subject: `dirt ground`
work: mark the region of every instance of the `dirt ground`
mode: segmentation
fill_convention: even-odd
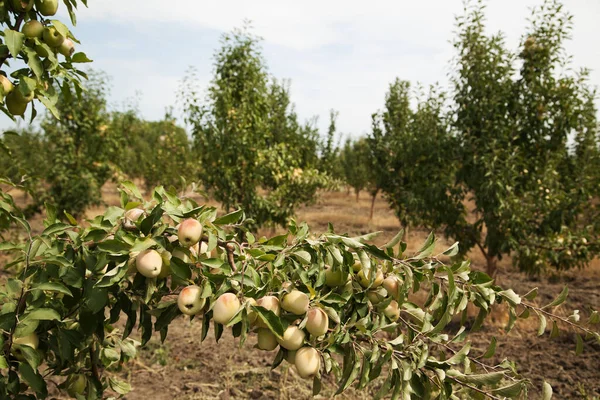
[[[252,335],[243,347],[227,332],[216,345],[211,332],[204,343],[200,342],[201,322],[179,318],[171,325],[166,343],[162,344],[156,335],[141,353],[141,357],[120,375],[135,389],[126,398],[130,400],[263,399],[311,399],[311,382],[303,381],[286,362],[271,372],[270,364],[276,353],[260,351],[253,348],[256,340]],[[586,346],[583,356],[574,355],[575,343],[573,334],[563,333],[556,339],[550,339],[548,334],[537,338],[537,320],[533,318],[518,322],[518,327],[507,335],[501,323],[507,320],[500,309],[492,321],[472,337],[474,354],[483,354],[492,335],[498,339],[496,355],[492,361],[500,362],[505,358],[515,361],[521,374],[532,381],[528,398],[538,399],[544,378],[553,386],[555,399],[599,399],[600,393],[600,345]],[[299,211],[297,220],[308,222],[313,232],[321,232],[327,229],[327,222],[332,222],[338,233],[361,234],[374,231],[384,231],[375,242],[382,243],[396,234],[400,225],[383,198],[377,198],[373,221],[368,221],[370,198],[366,193],[361,194],[358,203],[353,195],[335,192],[322,194],[318,202]],[[600,309],[600,264],[597,260],[589,268],[532,280],[510,268],[510,259],[500,262],[500,285],[512,288],[521,295],[534,287],[539,287],[538,302],[544,304],[557,295],[565,285],[569,285],[570,295],[560,312],[567,316],[571,310],[579,309],[583,316],[589,315],[588,308]],[[344,399],[371,399],[376,391],[376,385],[367,391],[348,390],[337,398]],[[408,236],[409,250],[415,250],[424,240],[428,232],[413,229]],[[337,388],[332,378],[325,378],[322,392],[317,398],[330,398]],[[119,200],[113,187],[107,187],[104,198],[110,204],[117,204]],[[474,268],[483,268],[484,260],[478,252],[470,255]],[[96,208],[89,211],[89,216],[99,213],[103,208]],[[450,244],[441,238],[439,244],[440,249]],[[276,232],[267,228],[261,234],[270,235]]]

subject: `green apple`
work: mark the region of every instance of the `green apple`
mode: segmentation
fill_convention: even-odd
[[[39,338],[35,332],[28,335],[22,337],[14,338],[13,341],[13,345],[28,346],[37,351],[39,344]],[[17,347],[13,347],[14,356],[20,360],[24,360],[24,356],[21,351]]]
[[[148,249],[139,253],[136,259],[136,267],[138,272],[142,275],[148,278],[154,278],[160,275],[163,262],[161,255],[157,251],[153,249]]]
[[[53,27],[49,27],[44,30],[43,37],[44,42],[50,46],[51,47],[56,48],[60,46],[65,40],[65,37]]]
[[[58,9],[58,0],[35,0],[35,4],[36,8],[42,15],[47,16],[51,16],[55,15]]]
[[[27,38],[41,38],[43,34],[45,29],[44,25],[40,22],[36,20],[32,20],[24,24],[24,25],[21,31]]]
[[[14,91],[15,97],[15,98],[18,102],[25,103],[25,104],[30,102],[34,99],[35,95],[34,91],[29,91],[26,95],[22,93],[22,92],[19,88],[19,86],[17,86]]]
[[[0,85],[1,83],[3,89],[4,95],[8,95],[14,88],[13,84],[12,83],[6,76],[2,75],[0,75]]]
[[[34,3],[34,0],[11,0],[11,1],[14,11],[19,12],[26,12],[30,11],[33,7]]]
[[[72,376],[68,380],[67,387],[67,391],[70,396],[74,398],[78,395],[83,395],[85,391],[87,384],[87,380],[84,374],[77,374]]]
[[[9,112],[13,115],[23,116],[27,108],[28,103],[24,103],[18,100],[16,96],[16,91],[14,90],[6,96],[6,105]]]
[[[343,272],[340,268],[336,271],[334,271],[332,267],[328,266],[326,266],[325,273],[325,284],[330,287],[333,287],[342,286],[346,283],[344,279],[343,278]]]
[[[59,47],[58,50],[60,53],[66,57],[71,57],[75,51],[75,47],[74,42],[70,39],[66,38],[63,42]]]

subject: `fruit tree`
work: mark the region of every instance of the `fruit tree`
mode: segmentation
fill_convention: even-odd
[[[600,320],[596,310],[585,316],[576,311],[567,316],[554,314],[551,308],[565,302],[567,290],[545,307],[534,304],[537,289],[522,296],[498,286],[487,274],[471,270],[468,262],[450,260],[458,250],[456,244],[440,254],[433,254],[435,241],[432,234],[416,254],[406,254],[401,232],[381,248],[369,243],[375,234],[353,237],[337,234],[332,229],[321,235],[313,235],[306,224],[291,223],[287,233],[269,239],[239,234],[247,228],[242,210],[218,217],[216,208],[200,205],[158,186],[149,200],[144,200],[135,185],[125,182],[121,190],[121,207],[109,207],[106,212],[83,225],[65,224],[57,218],[56,209],[48,208],[43,233],[33,236],[28,224],[10,206],[0,202],[1,212],[30,235],[25,243],[2,243],[0,250],[14,254],[19,273],[0,289],[1,307],[0,397],[7,398],[46,398],[50,379],[75,398],[98,399],[106,392],[124,395],[131,387],[113,374],[135,356],[139,343],[130,337],[136,326],[144,346],[155,331],[166,341],[170,322],[177,318],[201,319],[203,341],[212,326],[217,341],[229,328],[242,346],[252,331],[257,334],[257,351],[280,349],[272,362],[274,368],[284,361],[293,364],[301,377],[313,380],[313,393],[319,393],[323,374],[333,374],[339,381],[338,394],[350,386],[365,387],[381,375],[385,379],[376,397],[391,394],[392,398],[526,398],[529,385],[510,361],[488,366],[484,360],[495,353],[494,340],[483,355],[470,350],[469,332],[479,329],[495,304],[506,303],[510,315],[507,330],[511,330],[518,318],[536,317],[540,323],[540,335],[550,323],[554,334],[562,324],[577,335],[577,352],[583,351],[584,340],[600,341],[600,334],[592,329]],[[480,310],[476,320],[467,322],[467,308],[470,304]],[[414,304],[408,296],[423,290],[427,301]],[[544,398],[551,396],[551,387],[543,385]],[[123,318],[122,330],[115,325]]]

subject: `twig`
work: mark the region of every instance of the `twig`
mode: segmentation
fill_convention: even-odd
[[[491,399],[496,400],[503,400],[502,398],[498,397],[495,396],[483,390],[469,384],[462,382],[458,380],[453,377],[447,376],[448,379],[462,386],[466,387],[479,393]]]
[[[101,379],[97,363],[95,351],[95,340],[91,345],[89,351],[91,363],[92,373],[95,379],[99,382],[101,382]]]
[[[554,320],[555,319],[559,320],[564,323],[567,324],[576,329],[584,332],[587,334],[594,336],[598,333],[584,327],[567,319],[547,311],[542,308],[536,306],[531,304],[522,302],[521,305],[527,308],[533,309],[535,311],[543,314],[549,317]]]

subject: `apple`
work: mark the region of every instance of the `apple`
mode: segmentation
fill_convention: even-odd
[[[256,312],[249,307],[248,308],[248,315],[247,313],[249,324],[254,324],[258,316]],[[249,306],[256,306],[257,304],[256,300],[253,298],[247,298],[246,301],[247,302]]]
[[[357,275],[359,280],[360,285],[366,288],[376,288],[382,285],[384,278],[381,268],[377,268],[376,270],[374,279],[371,285],[371,276],[373,273],[372,269],[366,271],[366,275],[364,269],[361,269]]]
[[[284,348],[292,351],[300,349],[303,346],[305,337],[306,336],[305,332],[296,326],[288,326],[284,332],[282,339],[277,339],[278,343]]]
[[[39,338],[35,332],[28,335],[21,337],[13,339],[13,345],[28,346],[36,350],[37,350],[39,343]],[[19,348],[13,347],[14,356],[19,360],[24,361],[24,356]]]
[[[400,316],[400,312],[398,304],[395,300],[392,300],[388,306],[384,309],[384,315],[390,319],[390,320],[394,321],[398,320],[399,316]]]
[[[179,248],[175,248],[172,253],[172,257],[173,257],[177,258],[181,260],[185,263],[190,263],[190,259],[188,255],[183,249]]]
[[[325,311],[320,308],[311,308],[307,314],[307,319],[306,328],[310,334],[316,337],[322,336],[327,332],[329,325],[329,320],[328,316]]]
[[[36,20],[31,20],[25,24],[24,25],[21,31],[27,38],[41,38],[45,29],[44,25],[40,22]]]
[[[280,304],[278,298],[274,296],[266,296],[257,300],[257,306],[260,306],[268,310],[272,311],[275,315],[280,316],[281,312],[280,308]],[[255,322],[257,327],[266,328],[267,326],[262,320],[261,318],[257,318]]]
[[[293,314],[298,315],[303,315],[307,312],[309,305],[310,300],[307,294],[302,292],[298,290],[293,290],[284,296],[281,303],[281,307],[285,310]]]
[[[9,94],[9,93],[13,91],[14,87],[11,81],[6,76],[2,75],[0,75],[0,84],[2,85],[3,91],[5,96]]]
[[[370,302],[374,305],[379,303],[384,300],[387,296],[387,292],[384,288],[379,288],[374,290],[370,290],[367,292],[367,296]]]
[[[18,92],[14,90],[6,96],[6,105],[8,110],[12,115],[16,115],[23,116],[27,108],[27,103],[20,102],[17,98],[17,95],[14,93]]]
[[[35,4],[36,8],[42,15],[47,16],[52,16],[56,14],[58,9],[58,0],[35,0]]]
[[[67,392],[71,397],[75,398],[79,395],[83,395],[85,391],[87,384],[87,380],[85,375],[81,374],[77,374],[71,376],[67,381]]]
[[[362,268],[362,263],[360,261],[356,261],[353,265],[352,268],[354,272],[358,273]]]
[[[201,224],[197,220],[189,218],[185,220],[179,225],[178,232],[178,239],[181,244],[186,247],[190,247],[194,245],[199,242],[202,234],[203,228]]]
[[[57,48],[58,47],[65,41],[65,37],[53,27],[49,27],[44,30],[43,37],[44,42],[48,45],[53,48]]]
[[[172,255],[168,251],[164,251],[161,253],[162,263],[161,270],[159,275],[157,277],[161,279],[165,278],[171,274],[171,266],[170,268]]]
[[[295,360],[295,365],[299,375],[303,378],[310,378],[315,376],[318,372],[320,368],[320,356],[317,350],[311,347],[304,347],[296,351]]]
[[[11,1],[14,11],[19,12],[26,12],[30,11],[33,7],[34,3],[34,0],[11,0]]]
[[[237,297],[234,293],[224,293],[216,300],[212,310],[213,310],[213,318],[215,322],[222,324],[227,324],[237,313],[241,307],[241,303]]]
[[[74,42],[70,39],[66,38],[58,48],[59,53],[60,53],[66,57],[71,57],[75,51],[75,46]]]
[[[144,276],[149,278],[153,278],[160,275],[163,261],[161,255],[155,250],[151,249],[147,249],[139,253],[136,259],[136,268],[139,273]]]
[[[257,342],[258,348],[263,350],[270,351],[275,349],[278,345],[277,338],[270,330],[265,328],[262,328],[257,330]]]
[[[177,303],[180,310],[183,314],[188,315],[195,315],[200,313],[204,306],[206,301],[205,299],[201,297],[202,292],[201,288],[196,285],[191,285],[182,289],[179,294]]]
[[[35,95],[34,91],[30,90],[26,95],[21,92],[20,87],[18,84],[14,91],[13,91],[15,98],[16,101],[21,103],[25,103],[25,104],[30,102],[34,99]]]
[[[129,230],[134,230],[138,228],[135,224],[141,217],[144,213],[144,210],[139,208],[134,208],[125,212],[124,216],[123,225],[124,229]]]
[[[335,287],[344,285],[346,283],[344,279],[343,278],[343,272],[340,268],[336,271],[335,272],[331,266],[326,266],[325,271],[325,284],[330,287]]]
[[[397,298],[399,289],[402,282],[397,276],[393,275],[389,275],[384,279],[382,284],[385,289],[392,297]]]

